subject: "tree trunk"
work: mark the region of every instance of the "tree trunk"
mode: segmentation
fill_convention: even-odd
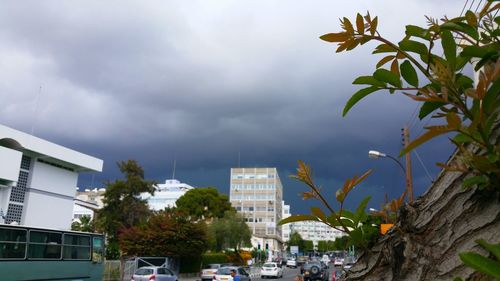
[[[489,255],[474,242],[478,239],[483,239],[490,243],[500,243],[500,200],[498,192],[482,192],[474,188],[463,190],[461,185],[464,179],[471,175],[457,172],[442,171],[436,180],[424,195],[420,197],[412,204],[407,204],[400,209],[400,216],[396,225],[373,247],[372,252],[363,254],[343,280],[383,281],[396,280],[452,280],[456,277],[460,277],[465,280],[489,280],[463,264],[459,258],[458,254],[467,250]],[[456,153],[449,161],[456,161]]]

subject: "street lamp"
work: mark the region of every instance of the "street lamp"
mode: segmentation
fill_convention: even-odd
[[[413,189],[411,185],[411,175],[407,171],[400,161],[396,158],[388,154],[373,150],[370,150],[368,153],[369,158],[375,159],[382,158],[387,158],[391,159],[396,162],[403,171],[405,175],[406,183],[406,190],[410,199],[410,202],[413,202]]]
[[[372,150],[371,149],[368,153],[369,158],[373,159],[384,158],[389,158],[396,162],[400,167],[403,171],[405,175],[406,174],[406,170],[400,161],[396,159],[396,158],[392,156],[378,151]]]

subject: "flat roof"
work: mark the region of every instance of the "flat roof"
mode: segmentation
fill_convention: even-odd
[[[11,128],[0,124],[0,141],[5,141],[12,144],[16,144],[11,148],[23,151],[30,151],[45,156],[50,159],[58,160],[70,165],[78,171],[95,171],[102,172],[103,160],[81,153],[76,151],[31,135]]]

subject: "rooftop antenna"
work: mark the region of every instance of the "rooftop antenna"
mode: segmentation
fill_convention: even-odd
[[[31,134],[32,135],[34,135],[35,129],[35,124],[37,119],[37,115],[39,104],[41,94],[42,86],[40,85],[36,101],[34,111],[34,118],[32,123]]]
[[[173,168],[172,179],[175,179],[175,175],[176,165],[176,159],[174,159]]]

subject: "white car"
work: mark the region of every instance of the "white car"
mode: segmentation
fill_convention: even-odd
[[[288,259],[286,265],[288,266],[286,267],[291,267],[296,268],[297,266],[297,261],[294,259]]]
[[[267,277],[282,278],[283,276],[283,270],[279,265],[278,267],[278,263],[274,262],[269,262],[264,264],[261,270],[261,278],[263,279]]]
[[[334,266],[342,266],[344,261],[344,259],[340,257],[336,257],[334,260]]]

